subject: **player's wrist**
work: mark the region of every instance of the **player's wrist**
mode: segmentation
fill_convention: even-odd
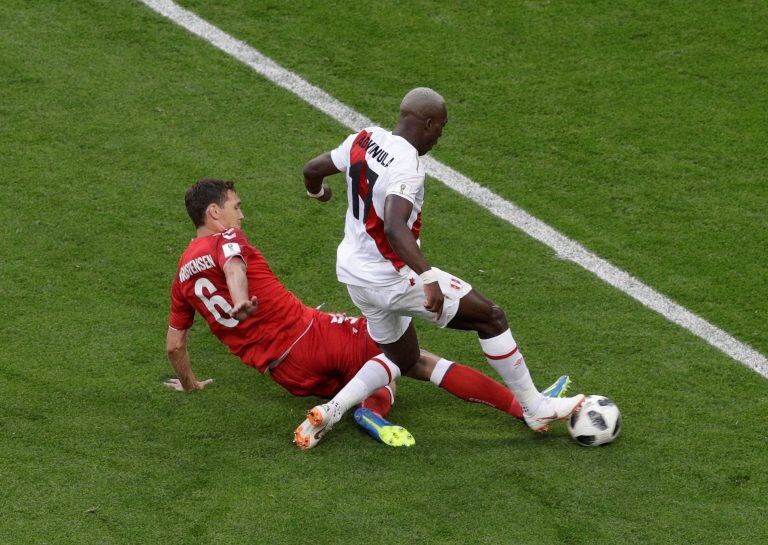
[[[325,192],[325,185],[323,184],[320,189],[318,193],[313,193],[309,190],[307,190],[307,196],[311,198],[318,199],[324,196]]]
[[[438,282],[438,275],[436,269],[429,268],[423,272],[419,275],[423,283],[424,284],[428,284]]]

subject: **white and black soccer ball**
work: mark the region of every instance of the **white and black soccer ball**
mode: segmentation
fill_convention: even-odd
[[[619,435],[621,428],[621,418],[619,410],[615,403],[603,396],[595,395],[589,395],[581,406],[578,411],[571,415],[567,423],[568,432],[578,444],[584,446],[596,446],[610,443]]]

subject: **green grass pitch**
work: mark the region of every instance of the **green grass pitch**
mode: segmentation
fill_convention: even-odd
[[[433,263],[460,275],[504,307],[538,384],[568,372],[577,389],[614,398],[626,424],[619,441],[605,448],[583,449],[571,442],[563,425],[541,437],[486,407],[463,404],[428,384],[402,381],[393,417],[416,436],[415,448],[397,451],[375,444],[347,418],[316,450],[301,453],[290,444],[292,431],[315,400],[294,398],[226,353],[199,320],[193,330],[190,349],[197,376],[216,380],[207,390],[186,396],[160,386],[173,373],[163,354],[170,282],[180,252],[193,234],[181,202],[185,187],[200,177],[235,178],[245,206],[245,230],[287,286],[309,304],[353,313],[346,291],[335,280],[333,256],[343,228],[343,198],[321,206],[304,198],[300,173],[305,160],[336,145],[348,132],[320,113],[134,0],[5,0],[0,7],[0,258],[0,484],[0,544],[475,543],[556,544],[767,543],[766,380],[462,198],[428,179],[422,248]],[[392,126],[401,95],[415,85],[430,85],[447,97],[450,123],[433,154],[765,354],[768,349],[766,126],[768,63],[765,34],[768,10],[763,2],[402,2],[371,4],[184,0],[182,4],[385,126]],[[490,373],[472,335],[418,327],[423,346]]]

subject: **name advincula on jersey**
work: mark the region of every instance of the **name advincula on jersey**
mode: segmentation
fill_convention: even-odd
[[[385,168],[390,166],[395,159],[395,157],[389,158],[388,152],[385,151],[368,136],[366,136],[359,141],[357,145],[366,150],[366,154],[370,155],[372,159],[374,159]]]

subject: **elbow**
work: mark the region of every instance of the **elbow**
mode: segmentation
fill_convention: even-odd
[[[314,160],[309,160],[304,166],[303,170],[303,174],[304,178],[311,179],[316,178],[319,176],[317,167],[314,164]]]
[[[330,153],[326,153],[310,160],[304,165],[303,172],[305,179],[314,180],[319,180],[339,172],[332,159]]]

